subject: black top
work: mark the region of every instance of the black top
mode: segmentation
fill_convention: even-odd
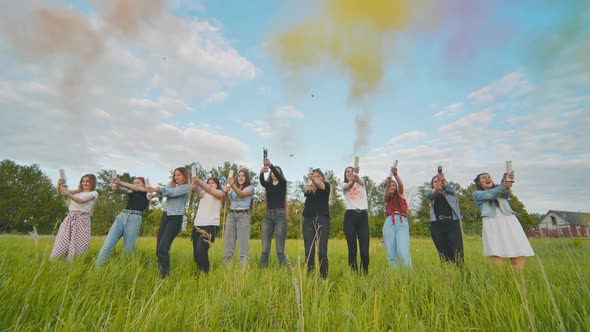
[[[436,218],[437,221],[448,220],[452,220],[453,218],[452,209],[443,195],[437,195],[434,200],[434,211]]]
[[[147,209],[149,204],[149,200],[147,198],[147,193],[145,192],[135,192],[135,191],[129,194],[128,195],[128,199],[127,204],[125,208],[126,210],[143,211]]]
[[[328,182],[324,182],[325,190],[317,188],[315,192],[307,193],[303,194],[306,198],[303,213],[303,217],[329,216],[329,203],[330,185]]]
[[[273,184],[272,180],[266,181],[264,178],[264,173],[261,172],[259,179],[261,184],[266,190],[266,197],[267,209],[285,208],[285,202],[287,190],[287,182],[282,174],[272,165],[270,165],[270,170],[279,181],[277,185]]]

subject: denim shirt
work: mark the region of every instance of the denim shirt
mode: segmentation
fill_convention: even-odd
[[[184,215],[187,199],[188,201],[188,194],[191,188],[188,184],[184,184],[176,187],[162,187],[160,195],[168,198],[165,205],[164,210],[168,216],[175,215]]]
[[[475,191],[472,195],[475,202],[477,206],[480,211],[482,217],[496,217],[496,209],[497,205],[492,203],[496,199],[499,203],[499,207],[501,211],[504,215],[510,215],[515,213],[511,208],[506,198],[508,198],[511,192],[510,188],[509,190],[504,190],[503,183],[501,183],[500,186],[487,190],[479,190]]]
[[[252,195],[247,196],[243,197],[238,196],[233,190],[230,193],[231,201],[230,205],[230,209],[242,209],[249,210],[252,201],[255,193],[255,188],[251,185],[241,189],[245,191],[249,189],[252,191]]]
[[[452,210],[452,214],[453,220],[460,220],[461,217],[460,210],[457,199],[455,195],[455,190],[452,186],[448,185],[445,189],[444,187],[442,194],[451,208]],[[431,190],[427,191],[427,196],[430,201],[429,205],[430,207],[430,220],[435,221],[437,220],[434,209],[434,201],[437,195],[433,195]]]

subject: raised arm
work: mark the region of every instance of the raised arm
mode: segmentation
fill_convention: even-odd
[[[216,198],[221,199],[225,198],[224,197],[224,193],[221,189],[216,189],[212,187],[200,178],[197,178],[197,182],[199,186],[198,185],[197,188],[197,193],[201,199],[204,195],[204,191],[205,192]],[[202,191],[198,186],[203,187]],[[201,194],[198,193],[201,192]]]
[[[273,164],[270,164],[269,166],[271,171],[281,184],[286,184],[286,182],[287,182],[285,178],[281,172],[277,171],[279,170],[275,168]]]
[[[118,185],[121,187],[128,189],[132,191],[140,192],[144,192],[146,191],[145,187],[143,187],[137,186],[133,184],[124,182],[122,181],[118,181]]]
[[[503,185],[501,185],[494,188],[487,190],[478,190],[474,192],[473,192],[472,196],[476,204],[485,201],[489,201],[497,199],[497,198],[502,196],[503,197],[510,194],[510,189],[506,189]]]
[[[112,187],[112,189],[118,192],[128,194],[134,192],[128,189],[124,188],[117,184],[114,184],[110,187]]]
[[[169,197],[177,197],[181,196],[186,195],[188,194],[191,188],[188,184],[184,184],[179,186],[173,187],[169,187],[155,188],[157,192],[161,192],[163,196]]]
[[[351,181],[347,182],[341,182],[340,186],[343,191],[346,192],[352,188],[354,184],[354,181]]]
[[[97,198],[96,194],[92,195],[90,195],[87,197],[82,198],[78,197],[74,194],[68,190],[64,188],[62,188],[60,194],[68,197],[73,201],[79,204],[82,204],[88,202]]]
[[[326,189],[325,182],[324,182],[320,179],[315,177],[311,177],[312,182],[313,184],[316,188],[317,189],[324,191]]]
[[[232,183],[231,187],[234,192],[240,197],[245,197],[252,196],[253,194],[253,190],[248,187],[247,187],[243,190],[238,187],[237,185],[233,184]]]

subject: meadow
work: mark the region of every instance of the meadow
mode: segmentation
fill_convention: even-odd
[[[358,275],[348,269],[346,242],[340,239],[329,239],[329,275],[327,281],[305,273],[302,240],[287,240],[287,250],[291,263],[291,268],[278,268],[273,247],[269,269],[259,269],[260,240],[251,240],[250,268],[222,268],[223,243],[218,239],[211,250],[212,270],[208,275],[196,273],[190,238],[177,238],[171,250],[171,276],[164,281],[158,277],[154,237],[139,238],[135,255],[131,258],[121,255],[120,242],[105,267],[95,270],[94,263],[103,238],[93,236],[91,252],[71,263],[64,261],[49,262],[48,258],[53,242],[53,236],[41,236],[36,243],[32,236],[0,235],[0,331],[74,331],[99,330],[128,331],[178,330],[201,331],[213,330],[316,331],[590,331],[590,239],[530,239],[537,256],[528,259],[522,275],[507,266],[495,266],[482,256],[481,237],[465,238],[466,265],[461,270],[449,264],[441,264],[430,239],[411,239],[412,271],[387,267],[385,252],[378,239],[371,239],[369,275]]]

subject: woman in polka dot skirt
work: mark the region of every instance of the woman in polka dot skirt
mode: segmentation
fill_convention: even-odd
[[[93,207],[99,194],[96,191],[96,177],[92,174],[85,174],[80,180],[79,189],[70,191],[63,184],[63,180],[58,180],[58,186],[60,186],[60,194],[68,197],[69,208],[69,212],[61,224],[58,231],[53,249],[50,257],[52,260],[59,257],[63,257],[70,261],[76,256],[82,255],[88,251],[90,247],[90,237],[91,233],[90,216]]]

